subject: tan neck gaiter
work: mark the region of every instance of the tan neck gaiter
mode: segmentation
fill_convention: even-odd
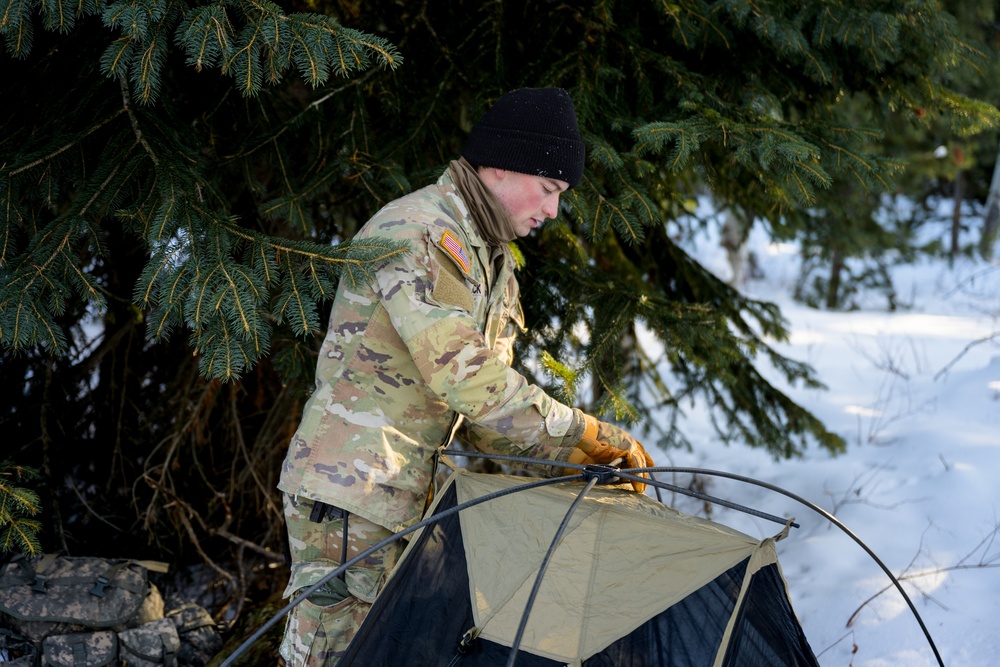
[[[463,200],[468,207],[479,232],[491,247],[504,247],[517,237],[509,215],[497,198],[485,185],[472,165],[464,157],[450,162],[450,174]]]

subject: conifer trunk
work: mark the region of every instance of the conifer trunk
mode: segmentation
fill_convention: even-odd
[[[958,169],[955,173],[953,199],[953,205],[949,259],[952,264],[959,251],[959,240],[961,224],[961,207],[963,198],[964,178],[964,170]]]
[[[979,248],[980,255],[987,260],[991,260],[993,255],[993,248],[997,238],[998,228],[1000,228],[1000,148],[998,154],[985,207],[984,224],[980,239]]]
[[[839,298],[839,291],[841,280],[841,276],[844,265],[844,260],[842,254],[839,249],[835,248],[832,250],[830,279],[827,286],[826,305],[826,309],[833,309],[838,306]]]

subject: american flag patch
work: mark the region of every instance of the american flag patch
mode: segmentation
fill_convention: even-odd
[[[446,231],[443,235],[441,241],[441,247],[458,262],[466,274],[470,273],[471,267],[470,260],[463,246],[451,233]]]

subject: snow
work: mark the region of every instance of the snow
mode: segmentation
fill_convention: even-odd
[[[773,345],[785,356],[812,364],[827,390],[811,390],[787,386],[774,372],[765,375],[847,441],[847,453],[833,456],[813,445],[801,459],[781,461],[745,446],[720,444],[699,404],[690,408],[681,426],[694,444],[694,451],[653,449],[657,465],[694,466],[752,477],[786,489],[835,515],[900,578],[947,666],[956,667],[996,664],[1000,653],[1000,423],[1000,336],[988,340],[1000,331],[1000,263],[964,258],[955,261],[921,259],[918,264],[893,268],[892,278],[907,307],[888,313],[879,294],[865,295],[860,309],[846,312],[817,311],[791,299],[798,266],[798,250],[793,244],[771,245],[762,232],[754,231],[747,246],[757,258],[760,274],[740,288],[750,296],[779,304],[791,332],[790,341]],[[777,546],[794,608],[821,665],[844,667],[922,666],[939,664],[917,621],[885,573],[856,542],[817,513],[787,497],[756,486],[710,476],[705,492],[773,515],[795,517],[800,526]],[[689,252],[724,280],[732,274],[717,238],[707,231],[683,242]],[[710,506],[711,518],[758,537],[776,535],[780,525],[718,506]],[[686,512],[705,515],[704,503],[682,496],[663,498]],[[946,237],[950,211],[941,210],[941,223],[928,225],[925,233]],[[660,474],[661,479],[685,487],[691,476]],[[975,233],[979,224],[972,219],[967,226]]]

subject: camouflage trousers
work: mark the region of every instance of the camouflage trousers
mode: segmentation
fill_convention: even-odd
[[[330,667],[337,664],[371,607],[386,578],[405,547],[405,540],[399,540],[377,550],[347,570],[344,581],[337,577],[312,594],[289,613],[280,652],[287,665],[294,667]],[[306,498],[284,494],[284,510],[291,556],[291,576],[283,596],[290,598],[312,585],[342,563],[344,512],[336,508],[320,522],[310,521],[315,502]],[[394,534],[387,529],[351,513],[347,518],[347,556],[348,560]]]

